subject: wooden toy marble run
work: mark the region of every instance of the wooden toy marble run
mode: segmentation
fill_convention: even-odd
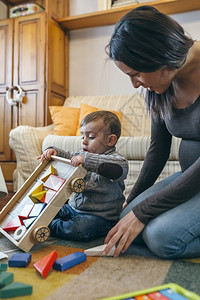
[[[0,232],[14,244],[25,252],[28,252],[36,242],[45,242],[50,235],[49,224],[69,198],[73,192],[80,193],[84,191],[85,185],[84,179],[83,179],[87,172],[82,166],[75,167],[71,165],[70,160],[55,156],[53,156],[51,161],[44,160],[39,165],[18,191],[10,200],[0,213]]]

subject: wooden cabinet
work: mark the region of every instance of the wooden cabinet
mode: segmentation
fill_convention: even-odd
[[[14,106],[13,109],[13,127],[20,125],[42,126],[45,122],[44,118],[45,96],[45,86],[46,82],[45,73],[45,22],[45,13],[40,13],[33,16],[29,16],[13,19],[13,26],[13,81],[10,85],[15,86],[19,85],[25,92],[25,96],[22,103],[18,107]]]
[[[14,164],[15,158],[9,146],[9,131],[19,125],[44,126],[51,123],[49,108],[50,105],[62,105],[68,93],[66,65],[68,64],[68,36],[57,22],[53,18],[50,12],[51,7],[56,17],[56,9],[55,5],[56,1],[45,1],[46,7],[43,12],[10,19],[0,20],[0,83],[0,163],[6,170],[6,165]],[[16,87],[22,88],[24,95],[22,103],[11,106],[6,99],[7,88]],[[17,88],[11,95],[12,100],[18,94]],[[59,11],[63,12],[60,6],[58,6]],[[58,1],[60,5],[63,1]]]
[[[12,83],[12,57],[13,53],[12,42],[12,32],[13,20],[6,20],[4,21],[0,21],[0,50],[1,48],[0,55],[0,94],[0,161],[4,161],[11,158],[11,151],[9,147],[8,140],[8,136],[10,131],[12,127],[12,107],[7,103],[6,98],[6,86]]]

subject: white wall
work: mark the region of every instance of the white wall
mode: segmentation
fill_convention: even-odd
[[[0,2],[0,19],[6,19],[7,17],[7,7],[1,0]]]
[[[70,36],[70,65],[69,63],[70,76],[69,91],[70,95],[98,95],[121,94],[129,94],[137,92],[132,86],[127,76],[125,75],[117,69],[112,61],[107,61],[106,63],[107,56],[105,52],[105,47],[109,41],[111,35],[115,26],[106,26],[100,27],[71,31]],[[197,11],[173,15],[171,16],[179,22],[194,39],[200,39],[200,10]],[[97,10],[97,0],[71,0],[70,13],[72,15],[85,13],[95,11]]]

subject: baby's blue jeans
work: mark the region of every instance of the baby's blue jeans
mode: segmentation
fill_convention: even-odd
[[[175,259],[173,258],[185,258],[200,257],[200,192],[186,202],[163,213],[148,223],[141,234],[135,241],[136,242],[143,240],[149,249],[161,258]],[[142,193],[131,202],[124,210],[121,214],[120,218],[127,214],[136,205],[142,201],[147,197],[162,189],[183,173],[179,172],[155,184]]]
[[[100,237],[105,236],[108,232],[117,222],[107,220],[101,217],[90,214],[80,213],[75,211],[69,204],[65,204],[56,216],[51,222],[49,226],[51,232],[51,236],[58,237],[64,239],[79,241],[90,241]]]

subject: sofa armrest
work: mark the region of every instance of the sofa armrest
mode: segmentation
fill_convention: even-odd
[[[9,143],[11,148],[14,152],[16,156],[17,164],[17,169],[13,172],[14,191],[17,191],[34,170],[40,162],[36,159],[42,152],[42,143],[45,137],[53,131],[53,125],[48,125],[50,126],[42,127],[19,126],[11,130],[9,136]]]

